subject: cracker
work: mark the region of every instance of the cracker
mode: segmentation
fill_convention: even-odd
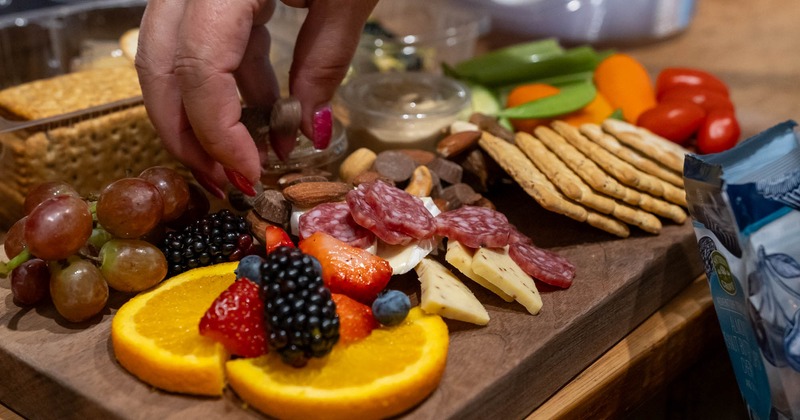
[[[140,96],[141,92],[136,71],[133,66],[120,66],[111,68],[101,68],[75,72],[47,79],[39,80],[5,89],[0,92],[0,108],[4,114],[27,120],[34,120],[80,110],[129,98]]]
[[[624,224],[612,218],[587,209],[567,199],[536,167],[518,147],[489,133],[484,131],[479,142],[480,147],[484,150],[538,203],[547,210],[567,216],[575,220],[588,223],[593,226],[623,238],[628,237],[630,233],[629,228]]]
[[[615,178],[607,173],[596,163],[590,159],[561,136],[550,128],[545,126],[540,126],[535,129],[535,135],[544,142],[547,147],[554,151],[559,157],[591,186],[600,192],[622,200],[629,204],[637,205],[641,200],[640,196],[642,192],[618,182]],[[678,189],[670,184],[665,183],[662,187],[669,185],[670,188],[664,188],[660,196],[667,200],[676,204],[686,204],[685,191]]]
[[[517,132],[516,137],[516,144],[528,157],[548,178],[558,188],[569,198],[579,203],[605,214],[610,215],[626,223],[636,226],[649,233],[658,234],[663,226],[658,218],[647,212],[620,203],[604,195],[597,193],[588,185],[538,139],[525,132]]]
[[[667,167],[679,173],[683,173],[683,168],[685,156],[689,151],[674,143],[654,134],[648,130],[616,119],[607,119],[602,124],[602,128],[607,132],[613,135],[621,142],[639,151],[658,162],[662,163]]]
[[[614,137],[604,131],[599,125],[588,123],[580,125],[580,132],[590,140],[607,150],[614,155],[630,164],[641,171],[657,177],[678,187],[684,188],[684,181],[681,175],[640,154],[634,150],[625,146]]]
[[[551,124],[565,139],[577,149],[596,163],[603,169],[624,184],[655,196],[663,197],[669,201],[687,207],[686,194],[684,190],[649,174],[644,173],[586,138],[578,129],[562,121],[555,121]]]

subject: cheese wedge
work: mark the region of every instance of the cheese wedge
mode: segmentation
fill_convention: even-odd
[[[520,303],[533,315],[538,314],[542,306],[542,301],[533,279],[522,270],[511,258],[506,247],[501,249],[481,248],[475,252],[471,268],[476,273],[487,280]]]
[[[388,261],[393,270],[393,275],[397,275],[404,274],[410,271],[421,261],[437,247],[437,240],[433,238],[429,238],[420,241],[416,241],[407,245],[394,245],[388,244],[382,241],[378,241],[376,254],[380,257]]]
[[[421,283],[421,297],[420,308],[427,313],[437,314],[445,318],[467,322],[479,325],[486,325],[490,320],[489,314],[467,286],[462,283],[457,277],[444,266],[435,260],[426,257],[414,268]]]
[[[496,294],[507,302],[511,302],[515,299],[506,293],[483,277],[473,271],[472,266],[474,254],[474,250],[465,246],[459,242],[454,240],[447,240],[447,250],[445,256],[445,260],[467,277]]]

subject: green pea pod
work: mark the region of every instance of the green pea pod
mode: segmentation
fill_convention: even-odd
[[[562,87],[559,93],[533,101],[500,111],[497,116],[511,119],[552,118],[578,110],[589,104],[595,97],[597,93],[595,86],[591,83],[577,83]]]
[[[514,45],[489,52],[456,64],[452,70],[462,78],[473,79],[488,71],[504,71],[503,68],[509,68],[533,61],[539,61],[554,56],[562,54],[564,50],[559,44],[556,39],[551,38],[542,40]]]
[[[512,62],[504,62],[493,65],[487,66],[480,72],[469,75],[460,74],[462,77],[489,87],[497,87],[517,83],[548,78],[566,74],[585,72],[594,70],[600,61],[601,55],[588,45],[570,49],[561,54],[544,57],[537,61],[510,63]]]
[[[499,87],[494,89],[501,100],[504,104],[509,93],[515,88],[522,85],[534,83],[539,83],[559,87],[580,83],[591,83],[593,80],[593,71],[582,72],[559,75],[542,79],[527,81]]]

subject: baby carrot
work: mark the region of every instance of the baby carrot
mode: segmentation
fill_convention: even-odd
[[[594,75],[595,84],[598,90],[608,101],[613,108],[621,110],[626,121],[635,124],[640,114],[656,105],[656,96],[652,80],[643,65],[631,56],[621,53],[615,53],[601,61],[595,70]]]

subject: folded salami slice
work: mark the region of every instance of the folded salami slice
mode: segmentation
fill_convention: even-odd
[[[505,215],[495,210],[483,207],[471,206],[463,206],[457,209],[441,213],[435,218],[436,234],[455,240],[468,247],[473,248],[487,247],[492,248],[498,248],[506,246],[509,242],[509,235],[512,228]]]
[[[532,239],[518,230],[515,226],[511,225],[511,228],[509,233],[509,237],[508,244],[519,243],[531,244],[533,243]]]
[[[516,242],[509,245],[509,255],[513,261],[519,265],[525,273],[543,282],[556,287],[569,288],[575,275],[575,266],[565,258],[553,252],[539,248],[533,245],[520,242]]]
[[[367,190],[372,183],[364,183],[346,194],[346,201],[351,215],[356,223],[372,232],[379,238],[388,244],[397,245],[405,245],[415,240],[410,236],[392,229],[388,228],[384,222],[383,214],[378,207],[372,206],[366,198]]]
[[[333,202],[320,204],[300,216],[298,224],[298,233],[301,240],[310,236],[317,231],[322,231],[352,246],[365,249],[371,246],[375,240],[375,235],[369,230],[356,223],[351,215],[349,205],[345,202]]]
[[[425,239],[432,236],[436,227],[433,216],[419,197],[414,196],[401,189],[381,182],[368,183],[365,197],[368,203],[382,215],[382,222],[387,228],[407,235],[417,239]]]

